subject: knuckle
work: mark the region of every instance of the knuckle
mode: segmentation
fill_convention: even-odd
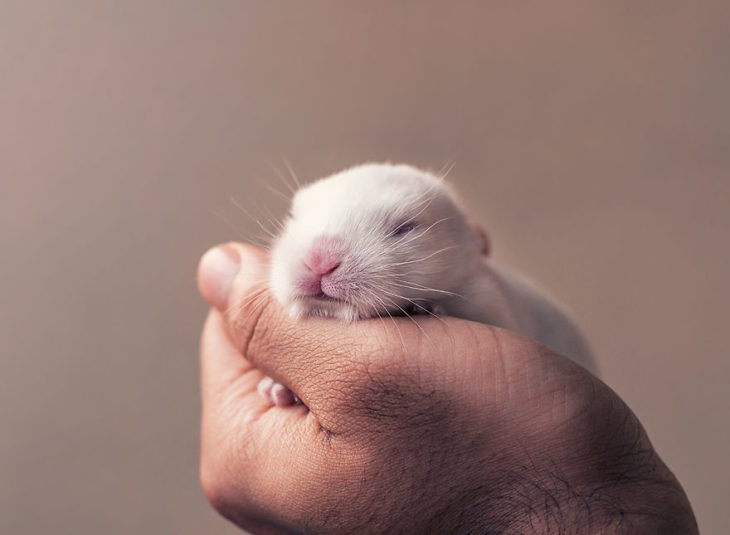
[[[420,344],[406,346],[398,336],[395,340],[388,335],[384,338],[375,336],[369,339],[360,350],[366,357],[360,370],[360,374],[353,383],[350,401],[365,418],[379,426],[386,425],[395,425],[403,431],[431,429],[446,420],[451,405],[448,393],[422,369],[419,356]]]
[[[256,452],[252,452],[250,440],[246,440],[242,434],[236,434],[235,438],[229,430],[228,434],[211,436],[203,436],[199,467],[199,478],[202,491],[207,500],[216,511],[228,519],[239,513],[249,498],[250,484],[241,479],[240,474],[251,470],[251,465],[248,459],[258,458]]]
[[[353,385],[369,382],[374,368],[377,364],[385,361],[386,347],[377,341],[377,337],[369,331],[356,331],[343,334],[322,342],[320,352],[325,355],[329,362],[329,367],[340,382],[347,385]]]
[[[241,342],[241,350],[255,365],[262,356],[269,356],[273,354],[290,354],[296,350],[296,329],[290,322],[284,321],[277,312],[273,303],[268,304],[249,321],[248,334]]]
[[[389,380],[393,377],[409,373],[417,361],[409,348],[399,335],[393,337],[391,332],[386,330],[385,332],[377,332],[361,338],[362,342],[359,349],[364,364],[361,371],[365,373],[365,378],[369,382],[385,380]]]
[[[232,497],[230,487],[218,466],[208,460],[201,459],[199,476],[202,490],[206,498],[213,508],[221,514],[225,516],[232,506]]]
[[[248,467],[248,459],[256,457],[249,455],[252,441],[250,434],[242,431],[240,424],[240,412],[231,407],[219,407],[213,412],[208,411],[203,413],[201,429],[201,443],[199,467],[199,478],[202,491],[209,503],[222,515],[228,517],[237,510],[245,499],[246,489],[242,485],[240,473]]]
[[[255,339],[267,339],[266,335],[269,330],[271,322],[266,319],[270,316],[273,304],[271,296],[266,287],[261,286],[242,296],[238,297],[226,312],[227,322],[233,333],[237,348],[244,354]]]

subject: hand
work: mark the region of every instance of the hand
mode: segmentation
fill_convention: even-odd
[[[206,321],[201,340],[202,408],[201,480],[205,494],[219,512],[242,527],[256,533],[548,533],[697,533],[695,521],[684,491],[652,447],[639,421],[613,391],[578,365],[514,333],[463,320],[426,317],[366,320],[349,324],[330,319],[292,320],[265,290],[267,255],[253,246],[232,243],[205,254],[199,269],[199,291],[213,307]],[[273,407],[255,391],[264,374],[290,387],[305,406]]]

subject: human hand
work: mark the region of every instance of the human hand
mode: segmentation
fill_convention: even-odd
[[[229,244],[205,254],[199,269],[199,290],[212,306],[201,339],[202,424],[201,433],[201,481],[206,496],[221,514],[254,533],[528,533],[696,533],[696,524],[684,491],[653,449],[639,421],[615,393],[581,367],[517,334],[464,320],[425,317],[366,320],[349,324],[329,319],[292,320],[265,290],[267,255],[248,245]],[[290,387],[306,406],[273,407],[257,393],[257,384],[265,374]]]

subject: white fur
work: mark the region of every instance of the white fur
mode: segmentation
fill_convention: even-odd
[[[515,273],[495,265],[483,253],[483,237],[472,226],[443,181],[431,174],[406,165],[368,164],[351,168],[301,188],[294,197],[290,215],[272,249],[270,283],[272,294],[296,316],[326,315],[349,321],[381,315],[432,310],[517,331],[592,369],[590,352],[581,334],[564,312],[533,285]],[[299,290],[296,281],[313,242],[318,236],[335,236],[344,243],[345,252],[333,286],[334,296],[343,301],[324,301]],[[414,228],[400,235],[393,235],[393,231],[405,222],[411,222]]]

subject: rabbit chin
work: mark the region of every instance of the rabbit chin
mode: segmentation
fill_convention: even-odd
[[[288,310],[291,317],[295,319],[310,317],[325,317],[336,318],[348,322],[356,321],[367,317],[356,307],[351,304],[341,301],[326,300],[313,297],[295,298],[288,306]]]

